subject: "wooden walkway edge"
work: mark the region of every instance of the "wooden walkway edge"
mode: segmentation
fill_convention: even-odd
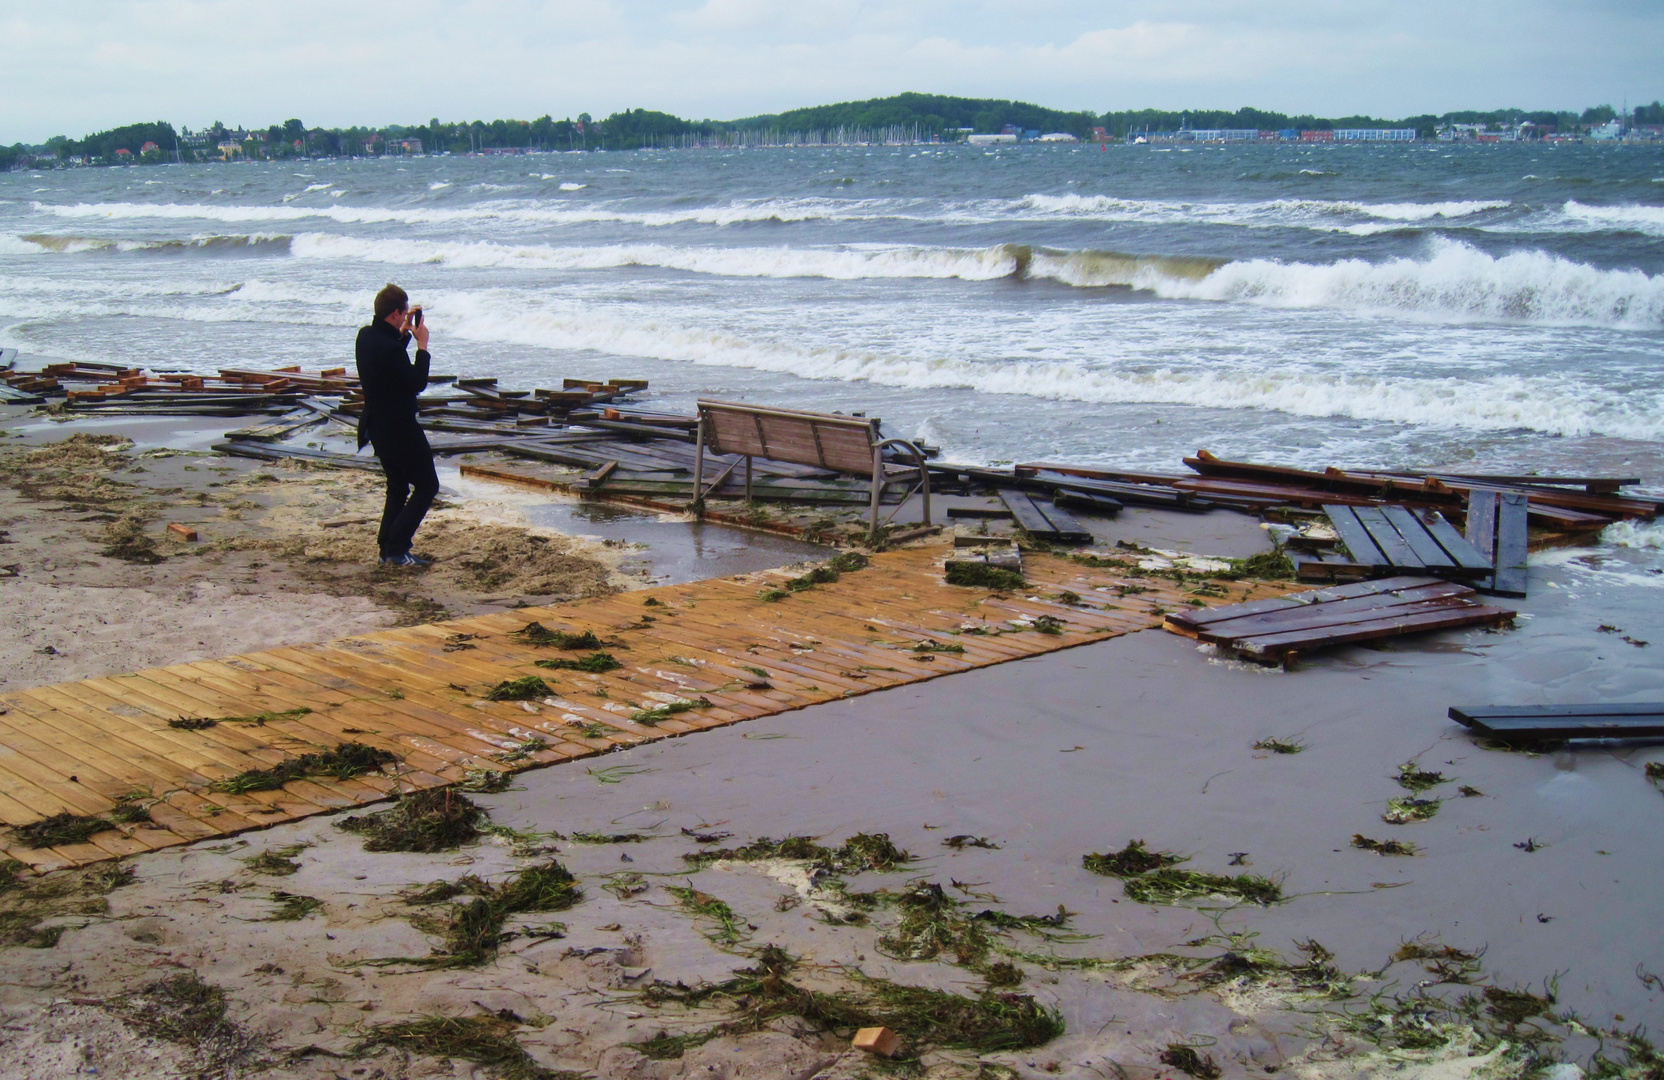
[[[1233,582],[1225,598],[1200,597],[1182,584],[1044,555],[1027,558],[1028,588],[1012,595],[945,585],[941,565],[949,550],[934,546],[881,553],[864,569],[802,591],[787,590],[790,573],[777,570],[431,624],[0,694],[0,824],[22,826],[59,814],[106,816],[125,802],[148,808],[151,821],[116,825],[80,843],[31,849],[9,829],[0,831],[0,854],[42,872],[235,833],[384,799],[399,791],[461,782],[472,769],[518,770],[561,762],[1157,627],[1168,610],[1281,596],[1280,584]],[[349,741],[391,750],[400,760],[391,770],[340,780],[315,775],[275,790],[232,794],[220,788],[230,777]],[[535,621],[552,630],[595,633],[623,666],[604,675],[536,667],[538,659],[579,659],[589,652],[536,647],[516,633]],[[531,675],[543,678],[552,693],[530,702],[486,700],[497,683]],[[642,717],[649,709],[688,702],[695,707],[669,715]],[[198,730],[169,725],[180,718],[221,720]]]

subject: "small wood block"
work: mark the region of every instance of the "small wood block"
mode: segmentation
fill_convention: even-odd
[[[343,367],[338,367],[334,368],[326,369],[319,371],[320,378],[330,378],[345,375],[347,370]]]
[[[852,1040],[851,1047],[886,1058],[891,1057],[899,1050],[901,1043],[900,1037],[887,1027],[859,1028]]]
[[[198,533],[194,528],[178,523],[169,523],[166,531],[175,538],[188,542],[194,542],[198,540]]]

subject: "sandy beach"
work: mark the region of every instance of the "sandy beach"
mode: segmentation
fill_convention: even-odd
[[[1661,578],[1640,546],[1628,556],[1540,553],[1514,629],[1449,632],[1318,654],[1285,673],[1227,659],[1158,629],[514,776],[507,791],[456,793],[485,811],[477,837],[439,852],[372,851],[334,815],[29,880],[1,893],[0,1047],[9,1076],[606,1077],[1116,1076],[1411,1076],[1652,1075],[1660,1065],[1637,1032],[1664,1016],[1656,823],[1664,805],[1644,766],[1664,759],[1656,745],[1602,744],[1530,754],[1485,748],[1444,716],[1450,704],[1658,700]],[[702,576],[801,562],[815,547],[645,514],[604,515],[588,537],[573,502],[451,480],[421,541],[440,561],[419,577],[370,567],[380,482],[372,472],[271,466],[203,453],[187,425],[42,424],[11,409],[0,467],[6,690]],[[1101,538],[1234,558],[1267,548],[1256,518],[1220,510],[1196,517],[1129,508]],[[1254,875],[1272,894],[1154,896],[1082,864],[1136,842],[1206,875]],[[849,1049],[849,1017],[879,1017],[904,1036],[895,1061]],[[1382,819],[1408,768],[1438,812],[1406,825]],[[514,888],[554,863],[573,877],[545,907],[515,907]],[[498,921],[464,949],[457,934],[470,902]],[[164,539],[170,521],[198,529],[195,543]],[[1355,840],[1396,841],[1407,855],[1380,855]]]

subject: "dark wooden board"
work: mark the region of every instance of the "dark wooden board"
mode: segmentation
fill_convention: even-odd
[[[1497,539],[1494,582],[1490,591],[1502,596],[1523,597],[1527,595],[1528,573],[1527,569],[1528,537],[1528,502],[1525,493],[1505,491],[1500,494],[1497,523]]]
[[[1051,526],[1053,536],[1056,542],[1075,544],[1088,544],[1094,541],[1094,535],[1066,510],[1058,507],[1055,502],[1047,503],[1031,497],[1031,502],[1042,513]]]
[[[1387,562],[1394,567],[1420,569],[1426,566],[1379,507],[1357,507],[1352,510],[1359,523],[1368,533],[1371,539],[1386,557]]]
[[[1053,505],[1067,508],[1096,516],[1109,517],[1117,515],[1123,507],[1123,502],[1110,497],[1075,492],[1060,488],[1053,495]]]
[[[1405,615],[1386,614],[1380,619],[1339,627],[1321,628],[1313,631],[1276,634],[1242,640],[1235,643],[1235,647],[1244,653],[1274,657],[1291,651],[1378,639],[1411,633],[1495,623],[1511,618],[1516,613],[1508,609],[1482,605],[1462,604],[1428,612]]]
[[[1400,576],[1353,583],[1280,597],[1215,608],[1173,613],[1166,617],[1166,622],[1192,627],[1207,626],[1217,622],[1284,608],[1293,608],[1442,584],[1439,578]]]
[[[1037,539],[1052,540],[1056,538],[1054,528],[1045,515],[1026,492],[1001,490],[998,495],[1018,525]]]
[[[1438,511],[1433,511],[1423,520],[1428,532],[1459,567],[1469,571],[1482,573],[1493,569],[1493,563],[1487,555],[1483,554],[1470,543]]]
[[[1250,639],[1270,634],[1319,631],[1331,627],[1345,626],[1403,614],[1417,614],[1454,606],[1471,605],[1471,601],[1462,596],[1438,595],[1436,590],[1428,590],[1432,594],[1385,606],[1371,604],[1369,598],[1319,605],[1309,605],[1299,610],[1271,612],[1216,624],[1200,631],[1201,640],[1219,643]]]
[[[1580,738],[1636,738],[1664,736],[1664,703],[1645,703],[1620,706],[1588,705],[1521,707],[1450,707],[1449,717],[1478,732],[1509,741],[1558,740]]]
[[[1465,536],[1469,543],[1484,556],[1495,563],[1496,538],[1497,492],[1491,489],[1474,488],[1470,491],[1468,497]]]
[[[1405,506],[1389,505],[1380,508],[1380,512],[1410,547],[1424,566],[1443,570],[1456,568],[1456,563],[1442,548],[1419,517]]]
[[[1352,557],[1355,563],[1374,566],[1389,565],[1390,561],[1371,538],[1368,532],[1358,519],[1355,507],[1327,502],[1323,508]]]

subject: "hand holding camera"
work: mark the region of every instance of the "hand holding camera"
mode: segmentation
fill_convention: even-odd
[[[413,336],[419,349],[426,349],[429,337],[429,329],[425,323],[423,309],[419,306],[415,306],[410,309],[407,317],[406,328]]]

